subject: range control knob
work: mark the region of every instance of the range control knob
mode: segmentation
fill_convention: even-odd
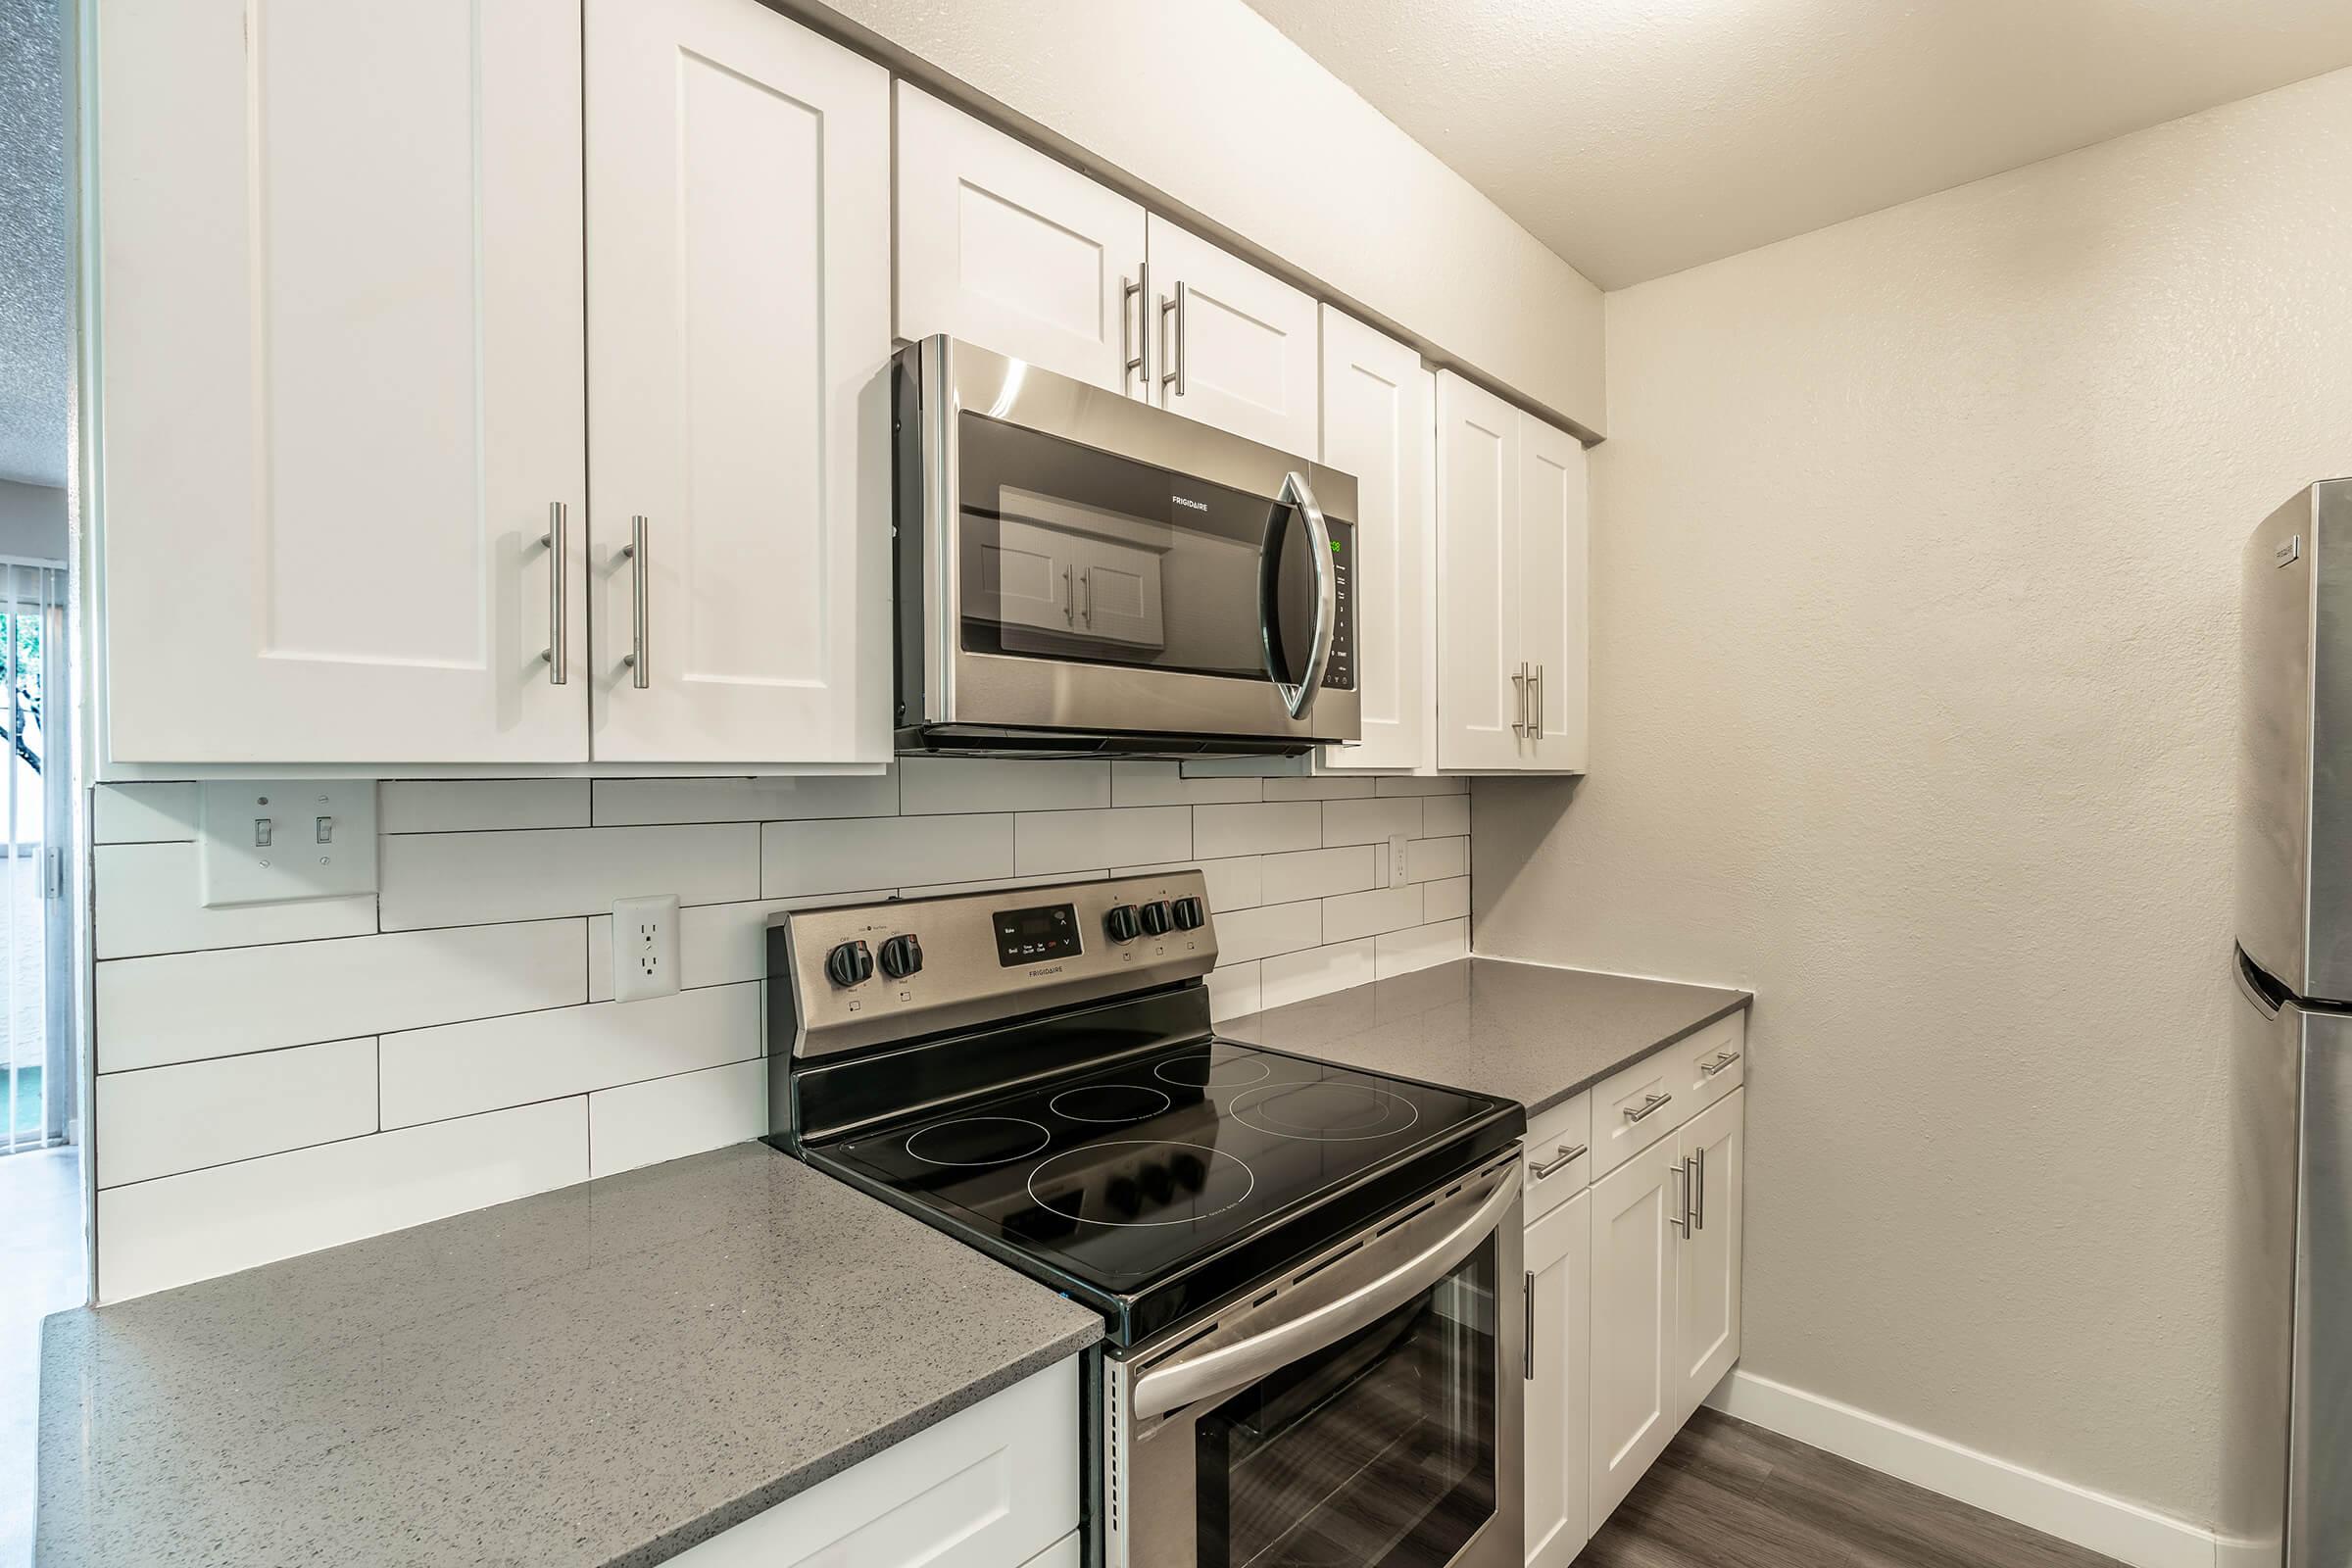
[[[1159,936],[1166,934],[1171,926],[1170,908],[1166,903],[1156,901],[1144,905],[1141,909],[1142,930],[1151,935]]]
[[[1172,906],[1174,922],[1178,929],[1188,931],[1200,928],[1205,921],[1205,912],[1202,901],[1196,897],[1187,897],[1175,901]]]
[[[1110,908],[1105,917],[1105,927],[1108,935],[1116,942],[1125,943],[1135,940],[1141,931],[1137,910],[1134,906],[1122,905]]]
[[[895,979],[903,979],[919,971],[923,964],[922,953],[918,939],[912,934],[894,935],[884,941],[880,949],[880,962],[885,975]]]
[[[860,940],[841,944],[830,951],[825,958],[825,971],[836,987],[852,987],[870,978],[873,968],[872,956],[865,942]]]

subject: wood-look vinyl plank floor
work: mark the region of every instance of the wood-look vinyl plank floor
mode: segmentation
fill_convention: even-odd
[[[1578,1568],[2119,1568],[2113,1560],[1714,1411],[1701,1409],[1578,1557]]]

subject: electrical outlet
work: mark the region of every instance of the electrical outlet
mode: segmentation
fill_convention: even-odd
[[[1407,861],[1408,840],[1405,835],[1400,834],[1390,837],[1390,868],[1389,885],[1393,887],[1405,885],[1407,878]]]
[[[675,895],[615,900],[612,915],[612,995],[617,1002],[643,1001],[678,992],[678,899]]]

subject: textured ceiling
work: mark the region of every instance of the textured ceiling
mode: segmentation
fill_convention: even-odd
[[[58,487],[66,483],[71,319],[67,223],[64,103],[58,0],[0,0],[0,477]]]
[[[2352,64],[2352,4],[2344,0],[1249,0],[1260,13],[1596,283],[1619,288]]]

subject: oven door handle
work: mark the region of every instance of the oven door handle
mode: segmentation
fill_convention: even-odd
[[[1522,1178],[1518,1161],[1512,1163],[1473,1213],[1457,1227],[1396,1268],[1295,1320],[1178,1364],[1146,1372],[1131,1388],[1128,1418],[1139,1421],[1244,1387],[1374,1322],[1446,1277],[1497,1227],[1521,1194]]]
[[[1280,544],[1283,534],[1269,526],[1260,564],[1261,639],[1265,666],[1294,720],[1306,716],[1327,674],[1338,632],[1337,578],[1328,524],[1305,477],[1294,469],[1286,473],[1276,504],[1297,511],[1305,523],[1314,569],[1316,602],[1312,646],[1300,680],[1295,685],[1285,680],[1274,657],[1276,618],[1279,612]]]

